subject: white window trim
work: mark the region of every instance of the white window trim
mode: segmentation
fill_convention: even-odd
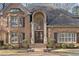
[[[11,23],[16,23],[16,24],[11,24],[11,27],[23,27],[23,19],[20,16],[17,16],[16,18],[13,19],[13,21],[11,20]],[[19,18],[21,18],[20,20]],[[20,22],[21,21],[21,22]],[[22,23],[21,23],[22,22]]]
[[[20,34],[19,36],[17,32],[12,32],[17,34],[15,37],[15,34],[13,38],[11,35],[11,42],[14,43],[22,43],[23,38],[23,34],[22,33],[18,33]],[[12,40],[13,40],[13,41],[12,42]]]
[[[14,43],[18,43],[18,35],[14,32],[12,32],[11,35],[11,42]],[[13,34],[13,38],[12,36]]]
[[[67,38],[66,35],[69,35],[69,33],[58,33],[57,36],[57,42],[59,43],[76,43],[77,41],[77,33],[70,33],[70,35],[71,37],[67,36]],[[59,37],[61,36],[59,35],[63,34],[64,37]],[[71,36],[74,35],[76,37],[73,37]],[[65,39],[68,38],[67,40]],[[70,37],[70,41],[69,40]],[[61,38],[61,42],[60,40]],[[63,38],[63,39],[62,40],[62,38]],[[74,38],[75,38],[75,39],[74,40]],[[71,34],[72,34],[72,35],[71,35]],[[64,36],[64,35],[65,35],[65,36]],[[69,41],[69,42],[68,42],[68,41]]]

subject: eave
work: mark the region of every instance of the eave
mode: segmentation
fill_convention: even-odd
[[[60,25],[57,24],[53,25],[47,25],[47,27],[51,27],[56,28],[54,27],[59,28],[79,28],[79,25],[64,25],[66,24]]]

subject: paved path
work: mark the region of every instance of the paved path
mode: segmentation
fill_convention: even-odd
[[[23,49],[24,50],[0,50],[0,56],[79,56],[79,49],[59,49],[53,50],[50,52],[44,52],[38,49],[35,49],[38,51],[32,52],[27,52],[27,51]]]

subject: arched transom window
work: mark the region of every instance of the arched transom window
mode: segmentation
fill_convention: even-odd
[[[35,29],[36,30],[42,29],[40,30],[42,30],[44,26],[44,22],[43,24],[44,20],[44,16],[41,12],[37,12],[34,16],[34,21],[35,27],[34,25]]]
[[[9,12],[14,13],[22,12],[21,9],[17,8],[11,8],[9,11]]]

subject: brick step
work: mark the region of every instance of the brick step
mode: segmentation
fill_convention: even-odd
[[[45,44],[37,43],[33,44],[31,44],[30,47],[33,48],[45,48],[47,46]]]

